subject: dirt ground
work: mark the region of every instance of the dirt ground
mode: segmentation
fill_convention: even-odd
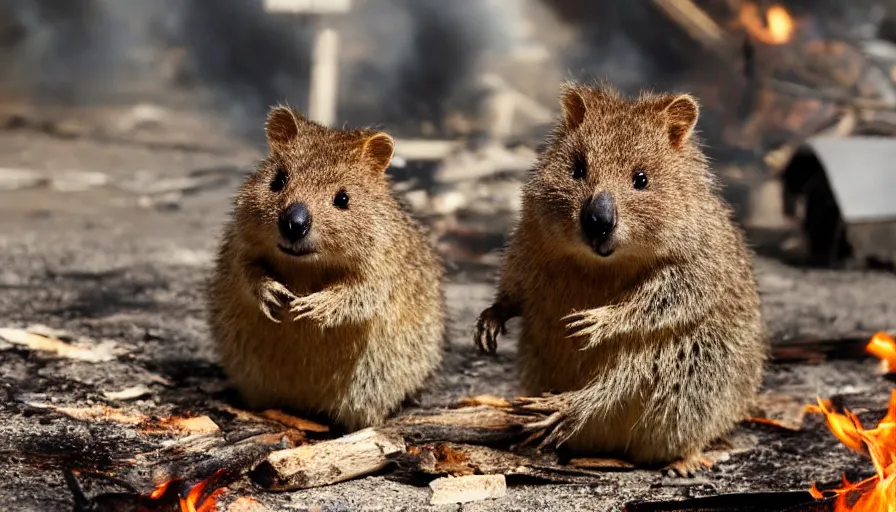
[[[222,136],[222,143],[213,147],[190,147],[176,131],[155,141],[82,135],[67,137],[25,127],[0,132],[0,328],[41,324],[95,341],[111,340],[123,355],[98,363],[70,360],[8,344],[0,345],[0,506],[8,511],[71,510],[72,498],[63,481],[60,467],[102,465],[153,447],[125,429],[118,439],[94,424],[40,411],[33,404],[130,406],[159,415],[188,410],[214,414],[215,404],[230,400],[208,339],[203,291],[220,229],[229,212],[229,196],[260,154],[258,148]],[[228,488],[231,499],[248,494],[274,510],[453,510],[476,511],[571,510],[618,510],[627,500],[687,497],[738,491],[806,489],[815,481],[832,484],[845,472],[852,478],[871,475],[872,463],[841,446],[818,418],[808,417],[799,433],[746,423],[732,436],[743,448],[695,479],[674,478],[655,471],[611,472],[589,485],[544,485],[511,481],[506,498],[449,506],[430,506],[430,488],[396,480],[387,473],[318,489],[274,494],[260,491],[246,478]],[[447,404],[463,396],[482,393],[514,395],[515,322],[494,359],[481,357],[471,344],[470,333],[475,316],[491,299],[497,250],[512,220],[520,173],[511,173],[500,179],[480,179],[478,199],[448,214],[418,209],[437,235],[450,266],[448,292],[450,323],[447,358],[439,376],[422,399],[424,405]],[[889,272],[802,269],[759,257],[757,267],[768,322],[775,344],[816,339],[860,343],[876,330],[896,328],[896,274]],[[870,419],[880,418],[892,386],[880,378],[876,360],[844,356],[818,364],[774,363],[768,369],[764,388],[812,404],[817,396],[838,398]],[[102,393],[147,384],[150,393],[129,405],[114,402]],[[409,170],[400,173],[443,191],[456,185],[433,183]],[[226,429],[226,418],[213,416]]]

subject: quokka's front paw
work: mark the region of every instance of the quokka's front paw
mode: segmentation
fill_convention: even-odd
[[[308,295],[294,298],[290,303],[289,310],[292,315],[294,321],[307,320],[305,319],[316,321],[323,327],[331,327],[335,324],[335,320],[330,313],[334,310],[334,306],[331,302],[331,296],[326,292],[318,292]]]
[[[577,406],[569,393],[562,393],[537,397],[525,397],[517,399],[516,404],[521,410],[536,412],[546,415],[543,419],[525,425],[524,430],[532,433],[527,442],[542,438],[539,449],[552,448],[557,448],[580,430],[590,416],[588,412]]]
[[[562,321],[565,325],[567,338],[583,338],[587,340],[586,348],[592,347],[600,343],[607,334],[611,326],[610,320],[611,306],[606,306],[597,309],[593,309],[578,311],[570,314],[562,318]]]
[[[497,340],[499,335],[506,334],[505,320],[501,316],[498,311],[498,307],[494,305],[482,311],[477,320],[474,336],[474,343],[482,352],[490,354],[495,354],[497,349]]]
[[[276,323],[281,323],[278,317],[281,313],[285,303],[298,298],[282,284],[270,278],[266,278],[260,283],[258,291],[258,301],[260,310],[267,318]]]

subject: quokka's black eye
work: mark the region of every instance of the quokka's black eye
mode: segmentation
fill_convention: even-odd
[[[349,197],[345,190],[340,190],[334,198],[333,204],[338,208],[343,209],[348,209],[349,201]]]
[[[279,167],[273,180],[271,181],[270,186],[271,191],[275,192],[279,192],[284,189],[287,183],[288,176],[285,170]]]
[[[648,178],[646,172],[639,170],[633,174],[633,187],[637,190],[642,190],[646,188],[648,184]]]
[[[577,154],[573,160],[572,177],[577,180],[584,179],[587,175],[587,163],[583,155]]]

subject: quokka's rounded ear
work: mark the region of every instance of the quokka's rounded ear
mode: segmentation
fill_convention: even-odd
[[[362,153],[365,159],[370,162],[376,172],[384,172],[390,164],[394,151],[394,139],[386,133],[382,132],[378,132],[364,138],[362,142]]]
[[[308,121],[288,107],[282,106],[278,106],[271,109],[268,114],[265,127],[268,142],[272,147],[284,145],[292,141],[299,135],[300,129]]]
[[[670,144],[674,147],[680,147],[689,140],[694,131],[699,115],[699,108],[697,100],[693,96],[686,94],[671,96],[665,99],[664,104],[663,113],[665,117]]]
[[[587,108],[583,94],[579,86],[572,82],[567,82],[561,85],[560,101],[562,112],[562,119],[563,127],[567,132],[575,130],[584,120]]]

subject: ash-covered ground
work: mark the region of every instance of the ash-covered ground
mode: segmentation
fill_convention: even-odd
[[[0,349],[0,510],[71,510],[73,498],[63,482],[61,469],[114,469],[124,460],[162,446],[160,439],[98,421],[79,421],[45,408],[106,405],[147,415],[207,414],[226,432],[234,422],[226,406],[237,405],[214,358],[205,321],[204,286],[233,191],[261,154],[259,149],[219,132],[214,120],[123,109],[93,114],[94,123],[52,126],[11,117],[0,135],[0,328],[22,328],[37,324],[64,331],[90,345],[106,342],[114,356],[98,363],[78,360],[4,343]],[[222,504],[246,495],[275,510],[615,510],[631,499],[661,499],[750,490],[808,489],[812,482],[834,483],[845,471],[850,478],[870,476],[872,463],[842,446],[817,417],[808,416],[799,432],[752,424],[741,426],[731,439],[737,448],[710,470],[694,479],[673,478],[657,471],[608,472],[589,485],[544,485],[511,481],[506,498],[449,506],[429,506],[430,490],[425,485],[396,480],[389,473],[307,491],[268,494],[245,478],[230,486]],[[515,321],[496,358],[482,357],[473,347],[470,334],[475,316],[490,302],[499,250],[518,208],[518,190],[532,152],[531,148],[485,147],[450,157],[443,165],[416,165],[395,171],[397,189],[432,230],[449,265],[448,300],[450,323],[447,358],[436,380],[422,398],[422,406],[446,405],[461,397],[478,394],[515,395]],[[878,362],[861,356],[861,343],[876,330],[896,328],[896,276],[891,272],[801,269],[761,257],[755,262],[774,344],[829,339],[857,349],[830,351],[843,357],[815,363],[773,363],[768,368],[764,390],[809,404],[820,397],[837,397],[873,424],[885,409],[892,385],[880,378]],[[137,399],[114,399],[106,395],[137,386],[147,388]]]

